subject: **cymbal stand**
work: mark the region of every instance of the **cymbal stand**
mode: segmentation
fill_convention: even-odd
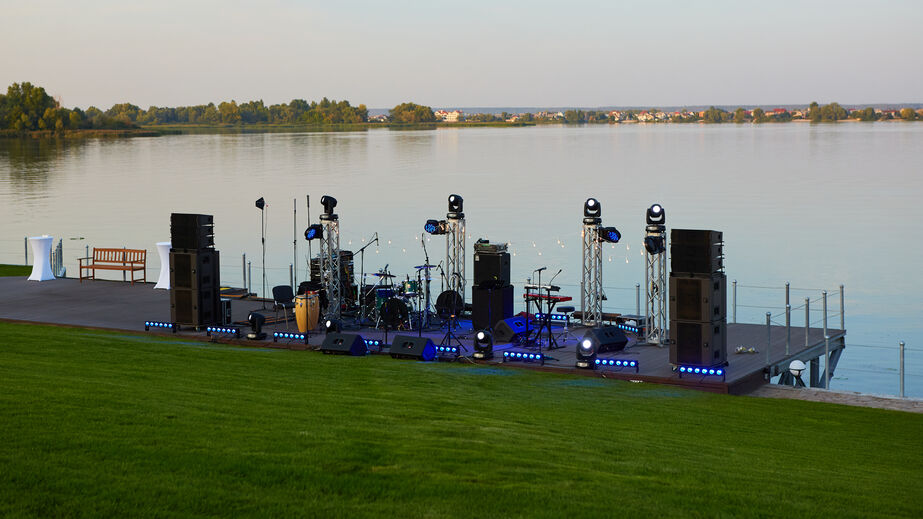
[[[365,295],[363,294],[365,286],[364,267],[364,252],[366,248],[370,246],[373,242],[377,245],[378,243],[378,233],[375,232],[373,240],[370,241],[358,251],[360,254],[360,285],[358,289],[358,293],[360,296],[360,309],[356,319],[356,324],[361,325],[363,324]]]

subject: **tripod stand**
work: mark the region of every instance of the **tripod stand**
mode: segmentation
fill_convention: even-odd
[[[460,350],[468,351],[454,331],[458,326],[457,318],[458,312],[464,308],[464,299],[455,291],[450,290],[442,294],[448,293],[452,294],[448,303],[443,310],[443,317],[447,323],[447,330],[440,344],[443,346],[449,346],[453,345],[453,341],[459,346]],[[461,309],[458,308],[460,303]]]
[[[364,292],[365,285],[364,266],[364,250],[373,243],[378,244],[378,233],[375,231],[374,239],[357,251],[360,253],[360,276],[358,292],[360,307],[359,313],[357,315],[355,323],[356,324],[361,326],[365,317],[365,300],[367,296]]]

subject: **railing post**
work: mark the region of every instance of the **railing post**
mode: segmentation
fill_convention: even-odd
[[[904,399],[904,357],[905,345],[904,341],[900,341],[899,344],[899,396]]]
[[[242,280],[243,288],[248,288],[247,281],[247,268],[246,253],[242,253]]]
[[[830,365],[829,342],[830,337],[825,334],[824,341],[825,339],[825,366],[824,370],[825,378],[825,389],[830,390]]]
[[[640,283],[636,283],[636,315],[640,315]]]
[[[844,291],[844,285],[840,283],[840,329],[845,331],[845,312]]]
[[[808,347],[810,343],[809,342],[810,317],[810,298],[806,296],[805,301],[805,347]]]
[[[294,286],[294,275],[293,264],[290,264],[289,268],[290,280],[290,285],[293,291],[294,291],[295,287]]]
[[[771,336],[771,312],[766,312],[766,320],[767,338],[766,357],[767,365],[771,364],[770,363],[770,358]],[[769,376],[772,376],[771,372]]]
[[[24,265],[29,265],[28,256],[28,237],[24,237]]]
[[[248,261],[247,264],[247,275],[246,286],[248,294],[252,294],[252,262]]]
[[[736,324],[737,322],[737,281],[736,279],[732,281],[732,322]]]
[[[786,306],[786,348],[785,352],[786,356],[790,355],[791,335],[791,305],[787,303]]]
[[[785,304],[788,305],[790,304],[790,282],[786,282],[785,285]]]
[[[824,336],[826,337],[828,333],[828,324],[827,301],[827,292],[825,289],[822,293],[823,301],[823,328]]]

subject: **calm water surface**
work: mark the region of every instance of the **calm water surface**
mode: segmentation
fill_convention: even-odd
[[[621,229],[623,242],[605,248],[604,269],[608,311],[634,312],[635,284],[645,279],[641,242],[644,210],[655,201],[666,206],[669,227],[724,230],[728,278],[738,280],[738,321],[765,322],[765,311],[771,311],[775,322],[784,323],[784,282],[791,281],[794,307],[810,296],[814,326],[820,326],[821,290],[830,291],[830,326],[839,327],[838,285],[845,284],[848,348],[832,384],[834,388],[890,394],[897,393],[898,340],[907,341],[907,393],[923,397],[923,282],[919,225],[923,220],[921,162],[923,124],[890,123],[818,125],[794,124],[753,126],[654,125],[403,131],[378,130],[350,133],[192,135],[80,142],[0,140],[0,262],[22,263],[24,236],[47,234],[64,239],[65,265],[73,273],[86,245],[147,248],[151,256],[149,278],[156,278],[159,266],[153,243],[169,239],[170,212],[213,213],[224,284],[242,285],[241,254],[253,261],[254,286],[259,285],[260,215],[253,202],[261,196],[267,200],[267,284],[287,283],[294,232],[300,236],[306,225],[306,194],[311,196],[311,219],[316,222],[321,194],[338,198],[342,247],[356,250],[377,231],[381,243],[366,250],[365,271],[385,266],[401,276],[423,261],[420,232],[426,218],[445,218],[447,194],[463,195],[469,235],[469,280],[473,240],[480,238],[511,243],[513,280],[519,287],[535,268],[547,265],[567,295],[579,296],[581,209],[589,195],[602,202],[604,223]],[[445,258],[442,237],[426,237],[433,262]],[[306,241],[297,239],[298,279],[305,278]],[[803,327],[804,310],[794,310],[792,324]],[[297,223],[293,225],[293,200],[297,206]]]

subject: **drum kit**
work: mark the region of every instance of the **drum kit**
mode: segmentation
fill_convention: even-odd
[[[431,270],[438,267],[437,265],[424,264],[413,267],[416,271],[413,278],[408,274],[401,280],[385,268],[368,275],[377,281],[374,285],[364,285],[362,300],[364,305],[359,317],[376,327],[397,330],[418,330],[430,328],[433,314],[431,309],[430,296]]]

